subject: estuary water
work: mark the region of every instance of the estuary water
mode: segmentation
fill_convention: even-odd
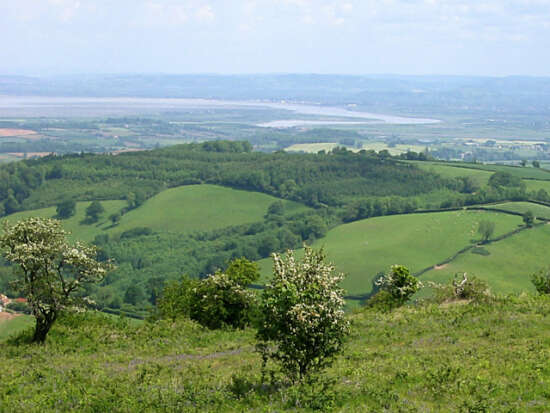
[[[289,111],[289,119],[278,119],[255,124],[262,127],[285,128],[300,126],[331,125],[384,124],[411,125],[432,124],[441,122],[435,119],[404,117],[376,113],[362,112],[340,107],[297,103],[258,101],[238,101],[207,99],[165,98],[97,97],[47,97],[25,96],[0,96],[0,118],[27,117],[75,117],[120,116],[138,114],[145,114],[186,111],[196,109],[255,109],[270,108],[276,110]],[[307,119],[299,119],[300,115],[306,115]],[[323,117],[332,118],[338,119],[323,119]],[[319,119],[311,119],[312,115]]]

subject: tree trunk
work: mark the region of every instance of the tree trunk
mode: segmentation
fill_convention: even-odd
[[[32,341],[34,343],[43,343],[45,340],[48,333],[56,318],[55,314],[50,313],[45,315],[40,315],[36,317],[36,321],[35,330]]]

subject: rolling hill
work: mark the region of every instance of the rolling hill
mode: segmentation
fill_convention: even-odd
[[[313,243],[314,247],[324,247],[330,260],[335,264],[338,270],[348,274],[342,285],[352,296],[371,292],[372,281],[377,273],[387,271],[392,264],[401,264],[407,266],[414,273],[441,262],[465,247],[479,241],[480,237],[477,233],[478,224],[482,220],[494,221],[496,225],[494,237],[513,231],[523,223],[520,217],[495,212],[459,210],[459,211],[398,215],[372,218],[339,226],[329,231],[326,237]],[[271,258],[260,261],[264,281],[268,279],[271,272]],[[511,290],[502,283],[502,291]]]
[[[91,202],[77,202],[76,215],[63,221],[64,228],[72,233],[73,238],[92,242],[93,238],[101,233],[113,234],[120,233],[138,227],[147,227],[154,231],[176,233],[213,230],[231,226],[262,221],[268,207],[278,199],[272,196],[256,192],[252,192],[205,184],[178,187],[165,190],[149,199],[141,206],[123,215],[119,223],[114,227],[108,217],[126,207],[126,200],[101,201],[105,210],[97,224],[84,224],[85,211]],[[12,214],[4,218],[12,222],[33,216],[55,218],[55,206]],[[295,202],[283,200],[285,213],[303,212],[309,208]]]

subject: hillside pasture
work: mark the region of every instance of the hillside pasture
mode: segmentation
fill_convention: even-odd
[[[185,232],[213,230],[230,226],[262,221],[270,204],[279,199],[262,193],[239,190],[213,185],[194,185],[168,189],[147,200],[143,205],[123,215],[118,225],[113,226],[108,217],[112,214],[118,212],[127,205],[125,200],[100,201],[105,209],[98,222],[93,224],[84,224],[85,211],[91,202],[78,202],[75,216],[62,221],[65,229],[71,232],[74,239],[91,241],[98,235],[103,233],[112,234],[120,233],[138,227],[146,227],[158,232]],[[55,206],[12,214],[5,218],[12,222],[34,216],[54,218],[56,214]],[[301,204],[284,200],[285,213],[299,212],[308,209]]]
[[[546,180],[535,180],[529,179],[531,180],[524,179],[523,181],[526,185],[526,189],[530,192],[537,191],[541,189],[545,190],[549,195],[550,193],[550,181]]]
[[[410,161],[409,162],[426,171],[435,173],[445,178],[452,179],[459,177],[471,177],[478,185],[483,186],[487,185],[490,178],[493,172],[463,167],[452,166],[452,164],[442,164],[434,162]]]
[[[387,272],[392,264],[401,264],[406,266],[414,273],[441,262],[465,247],[480,240],[480,236],[476,233],[480,220],[488,220],[496,223],[494,237],[510,232],[523,223],[520,217],[493,212],[460,210],[460,211],[387,216],[363,220],[339,226],[329,231],[326,237],[315,242],[313,246],[317,248],[324,247],[330,260],[336,265],[338,271],[345,272],[347,276],[342,285],[350,295],[364,294],[371,291],[373,280],[378,272]],[[271,273],[271,258],[260,261],[264,281],[268,280]]]
[[[550,265],[550,256],[547,251],[550,243],[550,225],[542,225],[522,232],[500,241],[483,247],[490,255],[482,255],[469,252],[463,254],[443,268],[429,271],[420,277],[424,281],[431,281],[445,283],[450,281],[456,273],[465,273],[487,281],[494,292],[511,293],[518,293],[523,291],[534,292],[534,288],[530,281],[530,274]]]
[[[506,172],[523,179],[527,179],[550,180],[550,171],[541,168],[525,167],[490,164],[468,163],[463,165],[466,168],[481,170],[492,172],[498,172],[496,171]]]
[[[122,231],[141,226],[145,226],[157,231],[179,232],[206,231],[236,225],[261,221],[266,213],[269,206],[279,199],[262,193],[239,190],[213,185],[195,185],[174,188],[166,190],[148,200],[140,207],[124,215],[119,225],[112,230]],[[286,213],[293,213],[303,211],[308,208],[301,204],[289,201],[283,200]]]
[[[528,211],[533,212],[534,216],[547,219],[550,219],[550,207],[542,205],[529,202],[509,202],[505,203],[488,206],[491,208],[496,208],[508,211],[520,213],[522,214]]]
[[[85,210],[92,202],[77,202],[76,207],[76,212],[74,216],[62,221],[64,229],[71,232],[71,238],[86,241],[92,241],[96,235],[101,234],[105,229],[111,225],[108,219],[109,215],[119,211],[126,205],[126,202],[121,200],[114,200],[112,201],[101,201],[102,206],[105,208],[105,213],[102,214],[98,222],[93,224],[83,224],[82,222],[85,218]],[[56,218],[56,207],[49,207],[15,213],[1,219],[1,221],[7,220],[12,224],[18,221],[32,217],[51,218]]]

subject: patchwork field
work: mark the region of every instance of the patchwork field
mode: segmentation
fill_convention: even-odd
[[[363,294],[371,291],[372,281],[378,272],[382,271],[386,272],[392,264],[404,264],[414,273],[436,264],[451,256],[463,248],[479,240],[477,232],[478,225],[481,220],[488,220],[496,223],[494,237],[513,231],[522,223],[521,218],[500,213],[477,211],[454,211],[448,212],[388,216],[367,219],[339,226],[329,231],[326,237],[314,243],[314,247],[324,246],[329,258],[336,266],[338,270],[348,274],[342,285],[349,294]],[[264,281],[268,279],[271,273],[271,258],[260,261]]]
[[[137,227],[148,227],[154,231],[177,232],[205,231],[229,226],[262,221],[270,204],[278,200],[277,198],[264,194],[239,190],[212,185],[194,185],[169,189],[162,192],[148,200],[141,206],[123,215],[119,224],[114,227],[108,218],[112,214],[118,212],[126,205],[126,200],[101,201],[106,211],[101,217],[98,223],[89,225],[83,223],[86,209],[91,202],[78,202],[75,216],[63,221],[65,229],[72,232],[74,238],[89,241],[93,240],[96,235],[103,233],[115,234]],[[13,222],[33,216],[48,217],[56,217],[55,207],[51,207],[12,214],[5,218]],[[293,213],[308,209],[301,204],[289,201],[283,201],[286,213]]]

